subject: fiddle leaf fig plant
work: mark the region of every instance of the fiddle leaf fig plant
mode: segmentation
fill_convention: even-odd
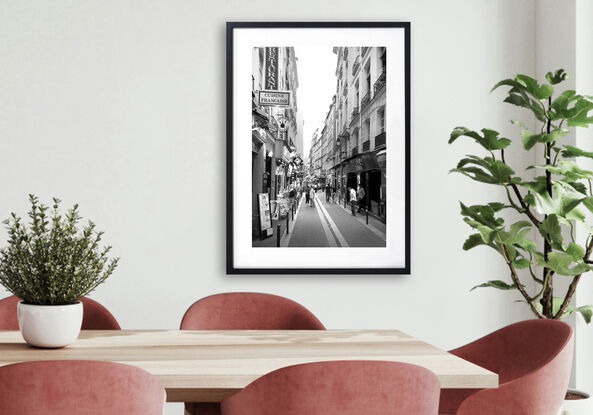
[[[0,250],[0,282],[6,289],[20,298],[27,304],[42,305],[63,305],[76,303],[79,299],[92,291],[112,274],[119,262],[119,258],[109,258],[110,246],[99,248],[103,233],[96,230],[96,225],[90,221],[80,229],[78,225],[80,218],[77,204],[62,215],[59,210],[60,199],[53,198],[52,209],[40,203],[37,197],[29,195],[31,208],[28,214],[30,220],[27,225],[14,212],[4,223],[8,233],[8,245]]]
[[[493,202],[468,206],[460,202],[462,219],[475,231],[463,244],[464,251],[483,245],[491,248],[504,258],[510,277],[507,281],[499,280],[489,281],[475,287],[490,287],[502,290],[517,290],[538,318],[558,319],[578,311],[589,324],[593,315],[592,306],[575,306],[570,303],[583,274],[593,269],[593,224],[587,215],[593,212],[593,171],[582,169],[577,161],[584,158],[593,159],[593,153],[563,142],[571,127],[587,127],[593,123],[593,97],[579,95],[572,89],[558,90],[558,85],[568,78],[565,71],[561,69],[546,75],[546,82],[540,84],[535,78],[521,74],[499,82],[491,89],[507,88],[507,95],[504,102],[523,108],[535,117],[537,127],[533,130],[519,121],[510,121],[519,128],[519,136],[524,150],[541,154],[541,164],[513,167],[506,161],[505,152],[512,140],[501,136],[497,131],[485,128],[476,132],[465,127],[457,127],[450,133],[449,144],[463,137],[472,139],[482,148],[485,155],[466,155],[451,171],[464,175],[475,181],[504,188],[506,195],[505,203]],[[552,283],[557,278],[569,279],[568,289],[559,294]],[[577,225],[586,230],[587,236],[582,241],[576,238]],[[534,237],[536,233],[543,239],[543,246],[538,247]],[[508,211],[518,212],[520,219],[516,221],[517,215],[506,215]]]

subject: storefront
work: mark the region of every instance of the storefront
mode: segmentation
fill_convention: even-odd
[[[269,116],[252,101],[252,211],[252,236],[254,240],[259,239],[261,235],[260,228],[260,208],[258,195],[264,193],[268,194],[268,199],[274,192],[274,156],[276,137],[269,127]]]
[[[350,188],[356,189],[360,186],[364,189],[365,195],[363,199],[360,203],[363,209],[368,209],[371,214],[384,221],[386,220],[386,163],[385,150],[380,150],[359,154],[351,157],[343,161],[340,165],[335,167],[336,175],[342,173],[342,177],[344,181],[345,189]]]

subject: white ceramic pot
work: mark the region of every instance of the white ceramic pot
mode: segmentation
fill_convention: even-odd
[[[571,400],[564,400],[563,405],[558,414],[559,415],[589,415],[593,414],[593,400],[588,393],[582,391],[570,389],[567,391],[570,392],[585,396],[587,397],[583,399]]]
[[[24,304],[21,300],[18,304],[17,311],[19,326],[21,333],[26,342],[34,346],[48,348],[55,348],[64,347],[74,342],[77,338],[81,329],[83,314],[83,306],[81,302],[75,304],[65,305],[36,305]]]

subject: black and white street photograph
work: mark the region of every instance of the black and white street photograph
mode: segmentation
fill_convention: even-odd
[[[329,48],[267,47],[253,47],[252,156],[252,187],[253,247],[382,247],[386,246],[386,129],[385,125],[387,52],[385,47],[335,47]]]
[[[366,267],[376,258],[389,263],[390,254],[401,266],[405,261],[409,231],[408,116],[406,38],[402,27],[384,28],[355,27],[351,28],[299,28],[276,29],[271,27],[237,28],[233,36],[233,78],[232,133],[228,142],[233,155],[228,164],[233,173],[231,217],[231,236],[234,252],[245,252],[247,258],[261,267],[290,264],[303,269],[322,267],[350,268],[354,269]]]

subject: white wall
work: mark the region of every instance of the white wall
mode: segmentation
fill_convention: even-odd
[[[501,103],[503,91],[487,94],[494,82],[519,72],[534,73],[534,0],[368,1],[189,1],[3,1],[0,9],[0,218],[12,211],[26,213],[28,193],[35,193],[45,200],[58,195],[67,207],[78,201],[83,215],[96,221],[122,260],[117,273],[92,295],[111,309],[124,328],[176,328],[185,309],[196,299],[216,292],[245,290],[270,292],[290,297],[309,307],[330,328],[398,328],[447,349],[529,315],[513,294],[484,289],[468,292],[471,287],[486,280],[508,278],[503,261],[485,248],[465,253],[460,248],[470,229],[460,220],[458,202],[477,203],[503,196],[496,188],[474,184],[448,172],[464,154],[479,150],[463,140],[451,147],[447,143],[449,132],[456,125],[494,128],[505,134],[517,133],[507,120],[525,117],[513,107]],[[225,22],[234,20],[388,20],[412,22],[412,276],[225,276]],[[524,155],[519,149],[510,160],[519,163]]]
[[[574,34],[575,32],[575,59],[576,89],[580,94],[593,95],[593,27],[590,22],[593,15],[593,3],[589,0],[576,0]],[[593,345],[593,328],[579,317],[576,322],[576,348],[575,361],[576,387],[589,391],[593,391],[593,377],[590,369],[593,365],[593,357],[591,353]],[[590,275],[585,275],[581,280],[574,301],[580,306],[587,304],[593,304],[593,281]],[[593,128],[579,130],[576,135],[576,145],[589,151],[593,151]],[[585,167],[593,171],[593,161],[585,160]]]
[[[593,3],[589,0],[538,0],[536,4],[536,72],[540,80],[547,72],[562,68],[568,72],[569,78],[561,85],[562,89],[576,89],[578,93],[585,95],[593,95],[593,28],[590,23],[590,19],[593,14]],[[587,391],[593,390],[593,377],[590,371],[593,361],[590,351],[593,344],[593,327],[586,324],[580,316],[571,316],[568,320],[575,329],[575,354],[571,385]],[[578,306],[593,304],[593,283],[590,275],[584,275],[571,302]],[[593,129],[577,128],[567,136],[566,140],[587,151],[593,151]],[[555,282],[555,288],[561,295],[568,286],[571,280],[558,278]],[[588,232],[582,226],[577,229],[577,239],[585,242]],[[585,169],[592,170],[593,164],[590,160],[580,159],[578,161]]]

